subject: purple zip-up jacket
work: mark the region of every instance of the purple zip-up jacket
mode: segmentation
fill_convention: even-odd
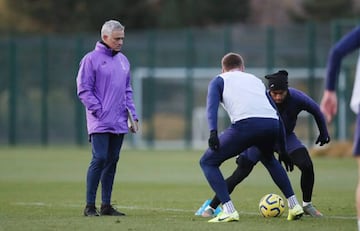
[[[130,76],[130,64],[127,58],[121,52],[115,53],[101,42],[97,42],[94,50],[85,55],[81,61],[77,77],[77,94],[80,100],[84,105],[86,109],[87,126],[88,134],[99,133],[106,133],[121,134],[128,133],[128,121],[127,107],[131,112],[134,119],[138,120],[135,109],[133,98]]]

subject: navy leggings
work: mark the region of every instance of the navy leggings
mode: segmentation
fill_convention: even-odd
[[[222,163],[228,159],[237,155],[252,146],[256,146],[260,151],[264,158],[274,158],[273,150],[279,134],[279,121],[275,119],[263,118],[251,118],[247,119],[241,120],[233,124],[228,128],[219,136],[220,144],[220,148],[217,152],[208,148],[200,160],[200,165],[209,184],[222,203],[227,203],[230,199],[227,185],[219,168]]]
[[[87,189],[86,196],[87,204],[95,204],[96,200],[96,193],[100,182],[101,182],[102,196],[102,204],[110,204],[111,200],[111,196],[113,185],[117,164],[120,155],[120,151],[123,142],[124,134],[99,133],[91,134],[92,154],[92,159],[89,166],[87,174]]]

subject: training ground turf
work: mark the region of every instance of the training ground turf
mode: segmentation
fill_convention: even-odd
[[[263,195],[273,192],[282,195],[272,181],[270,177],[261,164],[257,165],[249,177],[235,189],[232,198],[240,215],[240,222],[220,224],[208,224],[206,219],[193,215],[203,202],[212,195],[199,166],[198,161],[203,151],[182,150],[178,151],[149,151],[124,149],[121,154],[113,191],[113,204],[121,211],[127,213],[126,217],[84,217],[82,214],[85,203],[85,177],[90,158],[89,147],[80,148],[72,147],[49,147],[45,148],[29,147],[7,148],[3,146],[0,150],[0,231],[15,231],[32,230],[36,231],[67,230],[85,231],[92,230],[160,231],[179,230],[217,230],[268,230],[281,231],[312,230],[321,231],[342,230],[347,231],[356,230],[357,224],[355,217],[354,195],[357,177],[357,166],[352,157],[337,158],[317,157],[313,159],[315,165],[316,179],[313,198],[314,205],[326,216],[322,219],[314,219],[306,216],[298,221],[286,221],[287,209],[281,218],[262,218],[258,212],[258,202]],[[299,172],[296,168],[290,175],[297,196],[301,201],[301,193],[299,189]],[[233,160],[229,160],[222,168],[227,177],[235,167]]]

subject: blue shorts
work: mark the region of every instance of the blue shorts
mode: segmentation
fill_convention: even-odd
[[[358,113],[357,116],[356,120],[356,124],[354,136],[353,145],[353,150],[354,156],[360,156],[360,113]]]
[[[286,140],[286,146],[288,154],[290,154],[296,150],[302,148],[306,148],[302,142],[299,139],[293,131],[292,133],[288,134],[287,133]]]
[[[286,145],[287,153],[291,155],[291,153],[298,149],[302,148],[306,148],[298,138],[294,132],[292,132],[286,136]],[[249,148],[242,153],[240,154],[246,156],[247,158],[255,164],[259,161],[261,160],[264,161],[264,160],[261,156],[261,154],[259,150],[255,147],[253,146]],[[278,151],[276,147],[275,149],[276,153]]]

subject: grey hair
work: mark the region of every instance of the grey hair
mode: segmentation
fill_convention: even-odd
[[[109,35],[115,30],[119,30],[123,31],[125,28],[121,23],[115,20],[109,20],[104,23],[101,30],[101,37],[103,37],[103,35]]]

